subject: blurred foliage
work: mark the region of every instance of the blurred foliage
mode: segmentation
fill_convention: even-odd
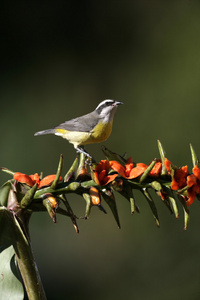
[[[199,75],[200,71],[200,2],[195,0],[155,1],[102,1],[98,3],[91,1],[48,1],[40,2],[10,1],[1,3],[1,61],[0,78],[1,108],[0,112],[1,128],[1,145],[0,149],[1,165],[30,174],[44,170],[44,175],[51,174],[56,169],[58,158],[61,153],[68,158],[65,169],[69,168],[75,156],[73,147],[63,140],[53,136],[33,137],[36,131],[49,128],[73,117],[92,111],[102,99],[112,98],[126,103],[117,112],[111,137],[105,142],[106,146],[121,154],[125,152],[136,161],[148,162],[158,155],[156,139],[162,140],[169,158],[178,166],[185,164],[192,166],[188,144],[192,142],[198,156],[200,152],[200,142],[198,138],[200,95]],[[117,230],[112,219],[97,212],[88,221],[80,224],[81,234],[77,237],[64,217],[58,217],[58,225],[51,224],[47,216],[42,214],[33,218],[31,222],[31,233],[34,250],[45,289],[49,291],[48,299],[62,299],[67,295],[69,299],[108,299],[112,296],[116,299],[126,298],[153,299],[197,299],[199,295],[199,252],[200,248],[199,235],[199,203],[194,203],[191,212],[192,217],[188,232],[182,231],[182,222],[178,222],[165,213],[165,209],[157,203],[160,213],[161,229],[155,228],[148,208],[141,198],[139,205],[143,216],[127,216],[128,209],[118,196],[117,203],[123,225],[121,231]],[[93,145],[86,148],[99,161],[102,157],[99,145]],[[84,213],[80,199],[76,196],[70,203],[74,209]],[[8,176],[1,174],[1,184]]]

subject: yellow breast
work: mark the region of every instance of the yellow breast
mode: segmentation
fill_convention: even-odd
[[[76,146],[80,145],[84,145],[94,143],[99,143],[106,140],[110,135],[112,130],[112,123],[114,122],[103,123],[105,122],[99,122],[94,129],[90,132],[84,132],[70,131],[63,129],[56,129],[56,130],[55,134],[60,136],[66,139],[76,147]]]
[[[90,144],[91,143],[98,143],[106,140],[110,135],[112,130],[112,126],[113,122],[112,121],[110,122],[99,122],[93,130],[92,130],[90,138],[91,138]]]

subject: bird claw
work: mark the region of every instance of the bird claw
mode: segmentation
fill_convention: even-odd
[[[93,157],[82,147],[78,147],[80,148],[76,148],[77,153],[80,153],[78,154],[83,153],[85,156],[85,163],[88,165],[93,165],[91,164],[95,163],[95,161]]]

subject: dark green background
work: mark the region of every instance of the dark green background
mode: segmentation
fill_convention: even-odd
[[[64,172],[68,170],[75,156],[74,148],[61,138],[53,136],[34,137],[34,132],[52,127],[64,121],[93,110],[99,102],[107,98],[123,101],[124,105],[118,108],[111,137],[104,144],[114,151],[132,156],[134,161],[148,163],[154,158],[159,156],[156,139],[161,139],[168,157],[177,166],[188,164],[191,171],[191,158],[188,143],[192,143],[196,151],[200,155],[199,121],[200,99],[200,1],[91,1],[73,1],[1,1],[1,25],[0,114],[1,130],[0,165],[29,174],[42,171],[46,175],[55,173],[60,153],[64,154]],[[180,206],[180,220],[175,220],[161,202],[159,198],[155,196],[161,222],[161,228],[157,229],[147,203],[140,194],[135,194],[142,213],[131,216],[128,202],[117,194],[117,201],[122,228],[118,230],[111,213],[105,204],[107,216],[94,207],[89,221],[79,221],[80,234],[76,235],[69,219],[58,216],[58,224],[54,225],[46,213],[34,214],[30,225],[33,247],[48,299],[97,299],[155,299],[199,299],[200,289],[200,264],[199,260],[200,246],[200,209],[198,201],[191,206],[191,220],[187,231],[183,231],[183,214]],[[84,202],[79,196],[70,196],[69,200],[77,215],[84,216]],[[86,148],[98,160],[104,158],[98,145],[90,145]],[[11,177],[1,173],[1,184]]]

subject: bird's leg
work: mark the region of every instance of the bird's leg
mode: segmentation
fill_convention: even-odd
[[[76,147],[77,154],[78,153],[83,153],[84,154],[91,159],[92,159],[92,156],[85,150],[83,146],[78,146],[80,147]]]
[[[95,162],[94,158],[85,150],[83,146],[78,146],[80,147],[76,147],[77,154],[78,153],[83,153],[86,157],[86,163],[89,165]]]

